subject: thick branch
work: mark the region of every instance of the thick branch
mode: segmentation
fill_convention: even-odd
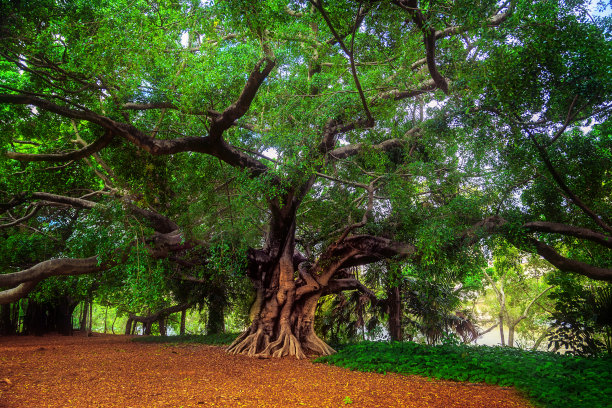
[[[170,102],[158,102],[154,103],[126,103],[122,105],[122,109],[133,110],[140,110],[163,109],[177,109],[179,108]]]
[[[445,28],[444,30],[439,30],[435,32],[435,40],[442,38],[466,32],[471,28],[468,26],[454,26]],[[501,25],[511,14],[513,10],[512,5],[506,12],[497,14],[493,16],[488,19],[486,25],[489,27],[495,27]]]
[[[428,79],[430,80],[424,81],[420,84],[414,89],[410,89],[401,91],[398,89],[393,89],[389,91],[384,92],[376,96],[372,103],[374,105],[378,103],[378,100],[382,99],[384,100],[389,99],[396,100],[394,101],[415,97],[434,90],[438,88],[437,87],[436,82],[432,79]]]
[[[125,139],[144,150],[155,155],[165,155],[189,151],[209,154],[218,158],[235,167],[248,169],[254,177],[265,172],[267,168],[264,164],[242,152],[222,140],[222,133],[234,124],[234,122],[245,114],[249,108],[261,85],[274,66],[274,61],[266,58],[257,63],[250,75],[237,101],[220,114],[214,117],[208,137],[184,137],[170,140],[153,138],[132,125],[118,122],[89,110],[83,109],[78,110],[60,106],[35,96],[6,94],[0,94],[0,103],[20,104],[31,105],[67,118],[85,120],[98,125]]]
[[[612,249],[612,237],[584,228],[558,223],[539,221],[529,222],[522,226],[532,231],[552,233],[556,233],[569,236],[573,236],[577,238],[589,240]]]
[[[544,258],[554,266],[564,272],[572,272],[581,274],[595,280],[612,281],[612,269],[596,267],[585,263],[564,257],[557,252],[551,247],[542,242],[532,239],[530,239],[531,244],[535,246],[537,253]]]
[[[94,273],[102,270],[104,268],[98,265],[98,257],[94,256],[95,257],[71,259],[53,259],[41,262],[25,270],[17,272],[0,275],[0,287],[14,287],[25,282],[34,281],[38,281],[52,276],[71,275],[76,275]]]
[[[33,199],[37,199],[44,200],[48,202],[70,205],[71,206],[77,208],[91,209],[98,205],[96,202],[91,201],[82,199],[43,192],[34,192],[29,196]]]
[[[7,304],[14,302],[26,296],[35,288],[39,281],[35,280],[33,281],[29,281],[22,283],[15,287],[7,290],[0,291],[0,305]]]
[[[332,259],[349,250],[355,254],[339,265],[339,268],[345,268],[349,267],[369,264],[380,260],[397,256],[404,258],[414,257],[417,253],[415,245],[394,241],[387,238],[379,237],[368,235],[357,235],[347,238],[340,244],[331,249],[327,252],[327,256]]]
[[[223,132],[232,126],[235,121],[243,116],[248,110],[260,87],[271,71],[275,67],[275,62],[270,59],[266,58],[259,61],[249,76],[241,94],[236,101],[222,112],[221,115],[214,119],[210,132],[210,136],[215,140],[221,137]]]
[[[368,296],[368,297],[373,303],[377,303],[378,299],[374,293],[355,278],[344,278],[342,279],[333,279],[329,281],[322,294],[324,295],[338,293],[347,290],[358,290]]]
[[[438,70],[435,59],[436,43],[436,31],[427,24],[428,22],[419,8],[416,0],[395,0],[394,3],[409,13],[417,27],[423,32],[423,37],[426,53],[426,60],[429,72],[431,77],[435,83],[437,88],[441,89],[444,93],[448,93],[448,83]]]
[[[360,4],[352,30],[351,45],[349,49],[344,42],[342,37],[337,32],[334,28],[332,23],[320,0],[310,0],[311,4],[318,9],[327,25],[332,33],[335,39],[349,59],[351,71],[360,99],[368,120],[371,126],[373,125],[374,121],[367,102],[357,74],[355,61],[354,60],[354,39],[356,30],[363,20],[364,14],[362,14],[362,6]]]
[[[23,161],[46,161],[55,162],[75,160],[83,158],[99,151],[108,145],[112,140],[114,135],[110,130],[106,130],[104,135],[82,149],[67,153],[59,154],[28,154],[13,152],[6,152],[7,158]]]
[[[365,144],[361,143],[357,143],[357,144],[342,146],[335,149],[328,153],[330,156],[337,160],[344,159],[348,157],[356,155],[363,150]],[[376,145],[369,146],[369,148],[376,150],[383,151],[389,151],[404,146],[405,140],[394,138],[382,142]]]
[[[84,109],[73,109],[58,105],[41,98],[34,96],[26,95],[4,94],[0,94],[0,103],[16,104],[37,106],[36,107],[59,115],[65,117],[74,119],[85,120],[97,124],[106,129],[113,129],[113,126],[116,122],[111,119],[101,115],[99,115],[92,111]]]

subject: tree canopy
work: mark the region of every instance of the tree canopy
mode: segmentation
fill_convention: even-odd
[[[0,171],[3,250],[0,301],[6,304],[29,294],[42,280],[59,275],[91,274],[99,285],[124,289],[136,304],[171,290],[177,300],[188,295],[187,282],[231,282],[247,275],[255,289],[251,326],[229,349],[250,355],[325,354],[333,351],[313,333],[315,311],[320,296],[352,289],[369,293],[352,268],[389,259],[399,260],[427,275],[461,280],[481,269],[488,236],[501,237],[519,249],[539,255],[561,271],[612,282],[612,153],[610,126],[612,53],[608,18],[589,15],[586,3],[578,1],[258,1],[210,1],[38,0],[3,4],[0,15],[0,136],[3,149]]]

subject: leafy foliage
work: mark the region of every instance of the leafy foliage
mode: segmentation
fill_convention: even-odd
[[[550,279],[560,284],[559,290],[551,295],[555,302],[553,311],[550,317],[552,331],[549,337],[549,349],[567,349],[567,353],[586,356],[599,354],[605,352],[612,355],[612,288],[611,284],[597,285],[583,282],[576,278],[556,274]]]
[[[498,347],[454,345],[427,346],[411,342],[402,343],[364,342],[343,347],[337,354],[320,358],[314,361],[336,365],[360,371],[386,373],[391,372],[420,375],[437,378],[460,381],[483,382],[505,386],[515,386],[535,401],[545,406],[558,408],[583,407],[605,408],[612,399],[612,358],[587,358]]]

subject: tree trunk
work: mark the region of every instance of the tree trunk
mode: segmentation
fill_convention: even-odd
[[[248,275],[255,287],[257,297],[251,309],[252,325],[229,346],[228,353],[262,357],[280,357],[290,355],[301,359],[307,355],[328,355],[335,351],[316,335],[314,328],[315,310],[321,296],[356,289],[375,300],[375,295],[357,280],[350,268],[395,256],[413,255],[416,250],[413,245],[394,242],[390,239],[365,235],[349,235],[352,229],[359,227],[361,223],[347,227],[337,240],[326,247],[313,264],[295,250],[295,211],[299,203],[293,194],[298,192],[288,192],[283,204],[270,205],[272,215],[265,246],[262,250],[250,250],[248,256]]]
[[[125,335],[130,335],[132,334],[132,330],[133,320],[130,316],[127,320],[125,330]]]
[[[167,336],[166,321],[167,320],[163,317],[160,317],[158,321],[159,331],[161,336]]]
[[[387,295],[389,310],[389,325],[388,323],[389,334],[392,341],[403,341],[402,324],[401,320],[402,314],[401,299],[401,295],[399,286],[395,286],[397,287],[389,288]]]
[[[108,304],[105,308],[104,323],[104,332],[106,335],[107,331],[107,324],[108,308]]]
[[[146,335],[151,335],[152,327],[152,321],[145,321],[141,324],[143,324],[143,334]]]
[[[306,354],[327,355],[334,353],[334,350],[321,340],[314,331],[314,318],[317,304],[321,294],[316,293],[298,302],[294,302],[294,295],[289,294],[281,305],[279,301],[282,296],[273,296],[263,301],[258,314],[248,330],[236,339],[228,349],[231,354],[246,354],[250,356],[267,357],[281,357],[291,355],[300,358],[305,358]]]
[[[86,332],[87,328],[88,307],[88,303],[89,302],[85,301],[82,304],[81,315],[80,322],[80,326],[79,330],[82,332]]]
[[[226,301],[227,301],[225,295],[222,291],[213,291],[208,298],[208,307],[207,330],[207,334],[219,334],[225,332],[224,317],[224,312]]]
[[[14,313],[11,313],[13,309],[17,308],[17,304],[6,304],[4,305],[0,305],[0,335],[12,335],[16,334],[16,322],[12,318],[14,315]]]
[[[92,336],[93,316],[93,299],[90,303],[89,301],[89,323],[87,331],[87,336],[90,337]]]
[[[305,358],[305,352],[326,355],[335,351],[317,337],[314,331],[314,319],[317,303],[322,293],[320,289],[305,296],[296,301],[296,287],[294,279],[294,273],[296,269],[294,263],[294,225],[291,225],[288,237],[285,241],[277,262],[273,262],[271,266],[260,271],[260,279],[254,282],[257,290],[257,298],[253,305],[252,312],[253,321],[249,329],[236,339],[228,348],[229,352],[235,354],[242,353],[250,356],[273,357],[280,357],[290,355],[300,358]]]
[[[181,311],[180,332],[179,335],[183,335],[185,334],[186,316],[186,310],[182,310],[184,311]]]
[[[503,317],[503,313],[500,312],[499,317],[499,325],[501,342],[501,346],[505,346],[505,341],[503,323],[504,319]]]
[[[514,347],[514,339],[515,329],[516,325],[514,324],[508,323],[508,340],[507,345],[510,347]]]

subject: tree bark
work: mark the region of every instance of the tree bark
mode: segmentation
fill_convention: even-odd
[[[397,287],[389,288],[387,297],[389,309],[389,334],[392,341],[403,341],[402,324],[402,312],[401,297],[400,286],[395,286]]]
[[[181,313],[180,330],[179,334],[181,335],[185,335],[186,317],[186,310],[185,310],[181,311]]]
[[[126,324],[125,331],[125,335],[130,335],[132,334],[132,330],[133,320],[131,317],[128,317]]]
[[[84,301],[81,308],[80,325],[79,329],[81,332],[85,332],[87,328],[88,305],[88,301]]]
[[[89,324],[87,330],[87,336],[90,337],[92,336],[93,316],[93,300],[89,302]]]
[[[224,320],[225,316],[224,312],[225,308],[226,298],[223,293],[213,292],[209,297],[208,307],[207,330],[207,334],[219,334],[225,332],[225,327]]]

